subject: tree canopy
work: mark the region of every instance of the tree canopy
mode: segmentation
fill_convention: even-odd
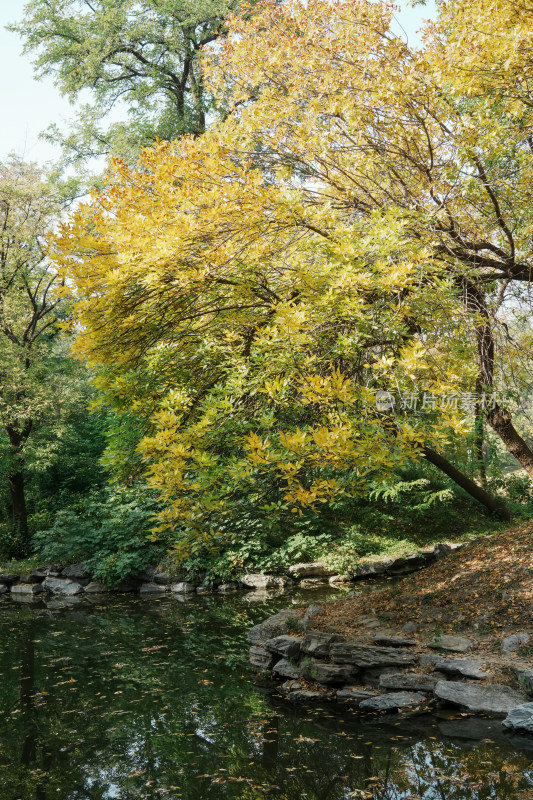
[[[206,115],[212,107],[212,99],[205,93],[200,58],[202,47],[217,39],[224,30],[224,18],[238,5],[235,0],[71,0],[30,0],[25,7],[24,19],[10,28],[23,36],[26,52],[34,53],[37,76],[53,75],[59,88],[72,101],[82,101],[73,130],[67,135],[54,126],[48,136],[64,145],[71,158],[79,160],[109,152],[136,159],[140,147],[151,143],[157,138],[170,140],[186,132],[201,133],[205,128]],[[125,109],[123,118],[110,122],[107,115],[117,109]]]
[[[483,416],[524,468],[533,476],[533,453],[513,424],[510,404],[497,396],[513,378],[513,389],[526,390],[531,332],[526,324],[519,337],[506,337],[509,307],[524,309],[531,268],[531,111],[527,101],[506,96],[473,56],[467,70],[454,69],[453,54],[443,58],[443,47],[458,40],[468,20],[454,4],[444,6],[441,21],[429,30],[423,47],[415,51],[391,31],[392,6],[386,2],[314,0],[286,5],[268,1],[229,21],[229,33],[207,67],[209,93],[229,100],[229,117],[198,136],[144,149],[136,169],[115,160],[106,187],[78,211],[55,242],[57,262],[75,285],[82,333],[77,350],[100,370],[100,384],[110,402],[150,418],[151,429],[139,444],[153,483],[165,501],[160,527],[173,530],[186,551],[207,539],[219,544],[232,536],[231,520],[242,495],[255,496],[266,512],[281,505],[295,512],[343,493],[368,490],[368,481],[383,482],[402,464],[437,449],[448,449]],[[403,397],[396,409],[376,407],[375,394],[381,389]],[[416,395],[424,405],[416,412],[404,399]]]

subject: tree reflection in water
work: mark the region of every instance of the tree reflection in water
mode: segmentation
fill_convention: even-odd
[[[462,716],[438,719],[428,716],[361,719],[347,711],[341,715],[329,707],[299,710],[254,689],[245,660],[247,628],[284,604],[279,599],[251,606],[242,598],[206,598],[182,604],[170,599],[144,601],[136,599],[82,602],[62,610],[48,610],[41,603],[18,607],[10,601],[0,603],[0,700],[3,713],[0,725],[0,782],[2,800],[94,800],[148,798],[186,798],[190,800],[279,798],[285,800],[345,800],[363,798],[389,800],[533,800],[532,739],[508,737],[497,722]]]

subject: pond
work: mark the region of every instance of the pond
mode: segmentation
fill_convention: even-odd
[[[45,608],[44,603],[18,604],[6,599],[0,603],[0,787],[2,800],[88,800],[153,798],[199,800],[268,798],[330,800],[373,798],[381,800],[531,800],[533,796],[533,739],[512,739],[502,733],[500,724],[459,714],[439,718],[427,716],[365,720],[329,709],[295,709],[253,687],[247,661],[246,629],[298,598],[280,597],[255,603],[242,596],[202,596],[183,603],[174,597],[145,600],[129,597],[83,600],[63,608]],[[307,592],[306,601],[313,602],[317,595]]]

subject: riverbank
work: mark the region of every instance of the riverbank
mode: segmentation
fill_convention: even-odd
[[[294,702],[339,701],[368,713],[403,710],[426,710],[447,705],[467,711],[503,717],[518,706],[527,705],[525,728],[533,732],[533,528],[530,522],[468,545],[409,577],[368,594],[356,590],[347,597],[305,609],[289,609],[249,631],[250,661],[262,678],[270,677],[279,691]]]

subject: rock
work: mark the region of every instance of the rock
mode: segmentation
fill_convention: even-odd
[[[294,661],[298,659],[300,652],[301,638],[286,635],[282,635],[265,641],[263,646],[270,652],[274,653]]]
[[[288,570],[289,575],[297,580],[314,577],[327,578],[332,575],[332,570],[327,567],[323,562],[314,562],[310,563],[300,563],[290,566]]]
[[[410,634],[415,633],[418,629],[418,627],[416,623],[412,622],[406,622],[402,627],[402,631],[408,634]]]
[[[523,689],[529,694],[533,694],[533,669],[525,670],[518,668],[516,671],[518,680]]]
[[[400,709],[415,707],[427,702],[427,697],[423,694],[416,692],[397,692],[376,696],[362,701],[359,705],[360,710],[369,711],[396,711]]]
[[[110,589],[106,585],[95,581],[91,581],[85,588],[85,593],[93,594],[104,593],[108,593]]]
[[[501,651],[506,654],[510,654],[529,642],[530,637],[526,632],[522,632],[516,634],[505,637],[502,641],[501,646]]]
[[[359,682],[364,685],[368,685],[373,687],[378,688],[381,680],[383,676],[397,673],[398,667],[396,666],[379,666],[381,667],[368,668],[363,670],[359,678]]]
[[[31,573],[24,573],[26,574],[21,574],[19,578],[19,583],[24,584],[28,584],[42,582],[40,581],[33,581],[31,578]]]
[[[494,716],[505,716],[515,707],[524,703],[527,699],[524,694],[508,686],[495,684],[483,685],[449,681],[438,681],[434,691],[435,697],[439,699],[477,713],[483,713]]]
[[[368,615],[362,616],[357,618],[357,622],[360,626],[371,629],[376,627],[380,627],[380,623],[375,615]]]
[[[302,665],[302,674],[309,680],[326,685],[344,685],[353,681],[358,671],[351,666],[342,666],[324,663],[319,661],[314,661],[309,664]]]
[[[319,587],[323,586],[328,583],[327,578],[315,577],[310,578],[304,578],[299,581],[299,588],[310,588]]]
[[[433,649],[442,650],[453,652],[465,653],[469,651],[472,645],[472,641],[464,637],[449,635],[436,636],[429,644],[429,647]]]
[[[300,677],[300,670],[297,666],[292,663],[287,659],[282,659],[276,663],[273,668],[273,672],[287,678],[296,678]]]
[[[386,563],[382,562],[370,562],[368,563],[360,563],[355,569],[351,577],[354,579],[363,579],[377,577],[385,574],[386,567]]]
[[[258,669],[267,670],[271,670],[275,663],[276,663],[277,657],[263,648],[264,647],[252,646],[249,651],[249,659],[252,666]]]
[[[78,563],[64,568],[61,573],[62,577],[72,579],[91,579],[91,575],[89,571],[83,563]]]
[[[510,711],[502,723],[503,726],[512,730],[533,734],[533,703],[529,702],[517,706]]]
[[[345,584],[350,582],[349,579],[341,575],[333,575],[329,577],[328,582],[333,585],[340,584]]]
[[[418,660],[410,651],[393,648],[360,645],[349,643],[336,643],[331,646],[330,654],[332,662],[340,664],[351,664],[363,668],[386,666],[390,665],[407,666],[415,664]]]
[[[438,657],[433,660],[434,668],[443,673],[454,675],[460,675],[466,678],[475,679],[485,679],[489,673],[484,667],[483,663],[465,658],[446,658]]]
[[[211,594],[213,590],[211,586],[206,586],[202,585],[196,587],[196,593],[201,595],[210,594]]]
[[[44,591],[43,587],[41,583],[32,584],[26,583],[19,583],[21,584],[16,584],[11,587],[11,593],[14,595],[34,595],[42,593]]]
[[[288,699],[293,702],[304,704],[307,703],[323,702],[333,700],[333,692],[323,692],[299,689],[301,690],[291,690],[288,695]]]
[[[166,592],[166,587],[159,584],[153,583],[142,583],[138,590],[142,594],[160,594]]]
[[[395,576],[408,574],[422,568],[435,559],[434,553],[432,552],[428,554],[422,552],[418,553],[411,553],[403,557],[395,558],[386,568],[386,572],[388,575]]]
[[[6,585],[4,584],[0,584],[0,595],[5,594],[10,592],[10,588]]]
[[[191,594],[196,592],[196,587],[194,584],[187,582],[180,582],[171,584],[170,590],[172,593],[185,594]]]
[[[303,688],[301,683],[295,680],[287,680],[281,685],[281,689],[286,692],[288,692],[291,690],[297,690]]]
[[[245,587],[252,589],[273,589],[286,588],[291,585],[292,581],[289,578],[262,574],[245,574],[240,580]]]
[[[376,645],[391,647],[412,647],[417,645],[417,641],[402,636],[396,635],[386,631],[382,631],[374,635],[373,640]]]
[[[341,637],[335,634],[322,633],[318,632],[308,632],[301,643],[301,651],[306,654],[318,658],[328,658],[330,650],[332,644],[341,640]]]
[[[439,542],[434,545],[433,549],[433,553],[436,560],[439,560],[448,555],[453,551],[450,545],[443,542]]]
[[[217,591],[222,594],[226,594],[234,592],[238,590],[238,584],[234,582],[226,583],[218,586]]]
[[[172,583],[173,579],[168,573],[162,572],[156,572],[153,576],[152,582],[163,585],[168,585]]]
[[[46,568],[41,568],[35,569],[30,573],[31,583],[38,583],[43,581],[49,574],[49,567],[44,567]]]
[[[82,593],[84,590],[81,584],[71,580],[51,577],[47,577],[41,585],[44,589],[53,593],[53,594],[69,596],[76,595]]]
[[[349,702],[357,707],[361,701],[377,696],[375,692],[354,687],[345,687],[336,691],[336,697],[338,701]]]
[[[252,644],[259,644],[264,641],[289,633],[290,628],[295,625],[299,618],[298,614],[295,610],[289,609],[284,609],[276,614],[268,618],[261,623],[251,628],[247,635],[248,641]]]
[[[379,687],[383,689],[390,689],[424,692],[432,693],[437,683],[437,678],[429,675],[413,673],[395,672],[396,673],[383,674],[380,678],[379,683]]]
[[[5,573],[0,573],[0,584],[10,586],[18,581],[20,576],[19,574]]]

